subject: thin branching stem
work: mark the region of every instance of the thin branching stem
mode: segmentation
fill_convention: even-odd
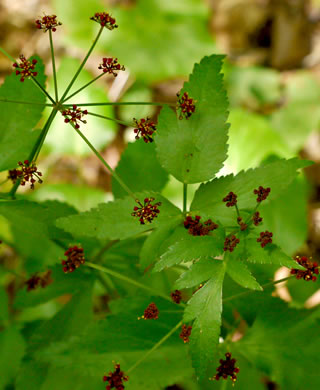
[[[52,103],[54,106],[56,103],[52,97],[50,95],[42,86],[33,75],[32,77],[31,75],[31,79],[34,83],[41,91]]]
[[[150,102],[105,102],[103,103],[74,103],[62,104],[66,106],[71,106],[75,105],[79,107],[84,106],[88,107],[91,106],[109,106],[136,105],[151,105],[156,106],[173,105],[168,103]]]
[[[64,99],[63,103],[67,101],[71,98],[78,94],[79,93],[93,83],[104,75],[106,74],[104,73],[103,73],[99,75],[79,89]]]
[[[53,104],[49,104],[40,102],[26,101],[13,100],[2,98],[0,98],[0,102],[11,103],[17,104],[34,105],[38,105],[51,107],[55,106]]]
[[[53,75],[55,92],[55,99],[57,103],[58,101],[58,93],[57,78],[55,61],[54,48],[53,44],[52,33],[51,29],[49,29],[49,35],[51,54],[53,71]]]
[[[94,116],[99,118],[111,121],[113,121],[122,125],[129,127],[133,127],[134,125],[133,123],[129,123],[124,121],[118,120],[114,118],[109,117],[94,113],[90,112],[88,112],[88,115]]]

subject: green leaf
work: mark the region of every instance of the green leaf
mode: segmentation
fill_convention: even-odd
[[[59,154],[65,154],[79,156],[86,156],[92,153],[83,140],[69,124],[64,123],[64,118],[59,112],[53,121],[47,136],[45,145],[49,148],[51,153]],[[80,129],[94,146],[98,150],[104,147],[113,139],[116,126],[114,122],[110,120],[106,120],[89,115],[84,118],[88,124],[82,124]],[[72,103],[99,102],[108,102],[107,96],[102,84],[97,81],[66,102],[66,104]],[[62,57],[60,65],[57,73],[58,85],[59,91],[64,91],[69,83],[70,75],[73,75],[80,66],[80,61],[74,58]],[[69,94],[70,95],[77,90],[92,80],[95,77],[89,72],[83,68]],[[98,107],[80,107],[86,109],[90,112],[113,118],[113,111],[111,106],[100,106]],[[68,142],[60,142],[65,138]],[[53,94],[53,84],[51,88]]]
[[[157,260],[167,249],[169,244],[167,243],[172,241],[172,237],[177,235],[177,232],[175,235],[174,233],[178,225],[181,225],[183,220],[183,216],[182,214],[170,220],[167,224],[163,224],[156,229],[157,230],[152,231],[145,241],[140,254],[140,266],[144,269]],[[178,231],[184,233],[184,229],[183,231],[182,228]]]
[[[240,260],[236,259],[233,257],[229,257],[228,261],[226,263],[227,267],[226,271],[231,278],[237,283],[243,287],[261,291],[263,289],[260,285],[252,275],[251,273],[245,264]]]
[[[231,175],[220,177],[200,186],[196,193],[191,206],[191,210],[195,210],[198,214],[202,212],[209,213],[225,225],[234,225],[235,221],[235,210],[231,207],[227,208],[222,199],[231,191],[237,194],[238,206],[241,209],[253,209],[256,204],[256,195],[254,195],[253,190],[261,185],[265,187],[270,187],[271,191],[266,203],[280,196],[292,182],[297,175],[297,169],[310,165],[310,162],[295,158],[288,160],[278,160],[269,164],[263,165],[259,168],[242,171],[236,176]]]
[[[223,262],[216,261],[212,263],[212,277],[202,288],[195,293],[189,301],[183,317],[184,322],[195,320],[192,326],[192,331],[190,339],[190,349],[193,365],[196,371],[197,378],[204,378],[209,364],[215,355],[219,341],[221,321],[222,305],[222,288],[225,272],[225,266]]]
[[[147,144],[141,139],[133,143],[129,143],[125,151],[121,154],[121,158],[117,166],[115,171],[133,192],[141,192],[147,190],[160,192],[167,182],[168,176],[158,161],[156,156],[154,143]],[[116,199],[126,196],[127,194],[115,179],[113,176],[112,181],[112,191]]]
[[[75,210],[70,206],[54,201],[50,201],[42,203],[31,202],[24,200],[19,200],[15,201],[8,201],[0,202],[0,215],[4,216],[8,222],[13,236],[13,242],[8,242],[8,244],[14,247],[21,255],[27,259],[26,267],[29,272],[45,270],[46,266],[54,264],[60,261],[59,259],[63,253],[63,246],[58,246],[59,240],[70,239],[70,235],[65,234],[62,230],[55,227],[54,223],[57,218],[68,215],[74,214]]]
[[[203,236],[192,236],[185,229],[185,236],[182,240],[178,241],[168,248],[168,250],[161,256],[160,261],[156,263],[153,272],[158,272],[164,269],[183,262],[191,261],[205,257],[214,257],[223,253],[224,233],[224,229],[220,228],[211,233],[213,235]]]
[[[1,390],[5,389],[8,384],[16,377],[17,372],[19,368],[20,362],[24,354],[25,348],[25,343],[24,339],[20,333],[19,330],[14,327],[9,327],[6,329],[1,331],[0,334],[0,388]]]
[[[297,264],[291,257],[287,255],[277,246],[273,244],[267,244],[263,249],[256,239],[247,239],[244,244],[245,246],[246,252],[244,260],[255,263],[266,264],[276,264],[288,267],[289,268],[298,266]],[[236,256],[236,249],[234,252],[234,256]]]
[[[180,120],[175,112],[166,106],[162,110],[158,119],[158,133],[155,139],[158,157],[163,167],[178,180],[185,183],[197,183],[211,179],[222,167],[223,163],[227,156],[227,138],[228,126],[226,122],[228,114],[228,102],[225,90],[223,86],[223,78],[221,73],[222,62],[224,57],[219,55],[212,55],[201,60],[200,64],[196,64],[188,82],[185,83],[181,93],[188,92],[189,96],[196,100],[196,110],[189,119]]]
[[[7,103],[0,101],[0,171],[15,168],[18,162],[27,159],[40,133],[38,130],[32,131],[39,121],[41,117],[44,106],[39,105]],[[19,77],[13,73],[6,77],[5,81],[0,88],[0,99],[40,102],[38,103],[46,104],[46,98],[38,88],[32,81],[27,79],[21,83]],[[36,69],[38,73],[37,80],[44,87],[46,77],[44,74],[44,66],[42,61],[39,57],[35,56],[30,59],[37,59]]]
[[[0,287],[0,308],[1,306],[0,315],[0,324],[2,320],[3,321],[7,321],[9,317],[9,313],[8,308],[9,310],[8,303],[8,295],[4,288],[1,285]]]
[[[148,230],[156,227],[163,222],[167,223],[170,218],[175,217],[181,213],[179,209],[172,205],[169,201],[158,194],[150,192],[134,195],[143,202],[143,199],[147,197],[154,197],[156,202],[160,201],[162,204],[159,208],[160,212],[158,217],[150,224],[141,225],[138,219],[131,215],[136,204],[133,199],[129,196],[125,198],[112,202],[101,204],[96,208],[80,214],[60,219],[57,222],[57,226],[72,234],[77,234],[81,236],[95,237],[101,239],[108,239],[112,240],[119,239],[125,239]]]
[[[190,288],[198,285],[204,281],[206,281],[211,278],[212,275],[216,270],[215,262],[221,262],[221,260],[215,260],[211,258],[202,258],[192,265],[189,270],[181,274],[180,278],[176,281],[175,286],[176,289]]]

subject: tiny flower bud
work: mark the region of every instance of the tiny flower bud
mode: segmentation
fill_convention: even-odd
[[[180,304],[180,303],[182,299],[181,291],[180,290],[176,290],[173,292],[171,292],[171,297],[173,301],[174,302],[178,304]]]
[[[226,205],[227,207],[231,207],[236,205],[237,203],[237,195],[232,192],[228,192],[230,193],[224,198],[223,197],[223,202],[227,202]]]
[[[252,219],[255,226],[257,226],[262,222],[263,218],[259,216],[261,215],[260,214],[259,212],[255,212],[253,215]]]
[[[155,303],[151,302],[153,303],[150,303],[146,309],[145,308],[144,314],[141,318],[146,320],[151,319],[158,319],[159,311]]]
[[[115,364],[114,368],[116,369],[112,372],[109,372],[109,374],[103,376],[103,382],[109,382],[109,385],[106,386],[106,390],[116,389],[117,390],[124,390],[124,386],[123,381],[128,381],[129,377],[123,373],[120,368],[120,364]]]
[[[34,190],[34,184],[37,180],[39,184],[43,183],[39,176],[42,176],[42,174],[34,164],[35,163],[29,163],[29,161],[25,160],[23,164],[20,160],[18,164],[20,168],[11,170],[9,170],[8,179],[12,180],[14,184],[18,180],[20,180],[20,184],[23,186],[27,183],[25,182],[29,182],[31,183],[30,188]]]
[[[125,67],[124,66],[119,64],[117,58],[104,58],[103,57],[102,62],[98,67],[98,69],[100,69],[104,72],[102,73],[107,73],[112,74],[115,78],[118,74],[117,71],[124,71],[125,69]]]
[[[44,288],[53,282],[51,278],[52,271],[50,270],[49,270],[41,274],[37,273],[30,277],[25,283],[27,286],[27,291],[35,290],[39,287],[40,287]]]
[[[143,206],[142,204],[137,198],[136,202],[138,203],[139,207],[135,206],[131,215],[139,218],[140,224],[150,223],[154,220],[153,219],[157,217],[160,211],[157,207],[161,206],[161,202],[158,202],[154,204],[151,203],[156,199],[152,198],[146,198],[145,197],[144,202]]]
[[[271,190],[268,186],[268,188],[264,188],[261,186],[259,186],[259,188],[253,191],[255,195],[258,195],[257,199],[256,199],[258,203],[262,202],[263,200],[267,199],[268,196]]]
[[[260,242],[262,248],[266,246],[267,244],[272,243],[272,241],[273,233],[266,231],[260,233],[260,237],[257,240],[257,242]]]
[[[234,249],[240,241],[235,235],[231,235],[230,237],[226,237],[224,244],[224,251],[228,251],[233,252],[234,250]]]
[[[192,326],[188,326],[184,324],[182,326],[182,330],[179,336],[184,342],[184,343],[188,343],[189,342],[189,338],[191,334],[192,328]]]
[[[72,109],[71,108],[61,111],[61,114],[65,117],[64,122],[67,123],[72,122],[77,129],[80,128],[79,121],[85,124],[86,124],[86,120],[82,119],[84,115],[87,115],[89,111],[85,110],[83,111],[75,105],[74,106],[73,104]]]
[[[35,21],[36,26],[38,29],[42,29],[45,33],[46,32],[49,30],[53,31],[54,32],[56,31],[56,27],[57,27],[63,24],[62,23],[57,21],[57,16],[55,15],[44,15],[42,18]]]
[[[99,12],[95,13],[93,17],[89,18],[92,20],[98,23],[103,27],[105,27],[110,30],[114,30],[113,29],[118,27],[118,26],[115,19],[111,17],[109,13],[104,12],[98,13]]]
[[[134,129],[134,133],[136,134],[135,139],[140,139],[138,138],[142,137],[145,143],[149,143],[153,142],[153,135],[156,131],[156,126],[154,122],[150,121],[150,118],[147,117],[146,119],[142,118],[139,122],[137,119],[133,118],[134,121],[137,127],[137,128]]]
[[[15,74],[17,75],[21,75],[20,81],[24,83],[25,78],[36,77],[38,73],[34,71],[37,60],[32,60],[32,62],[28,61],[25,57],[24,55],[20,55],[19,60],[20,58],[20,63],[14,63],[13,66],[15,68],[19,68],[19,70],[16,70]]]
[[[188,119],[195,111],[195,103],[196,101],[192,98],[189,97],[188,92],[184,92],[184,93],[180,98],[180,96],[179,92],[177,95],[178,99],[177,106],[177,110],[179,113],[179,119],[182,120],[183,118]]]
[[[222,377],[223,379],[227,379],[229,375],[232,382],[236,382],[237,378],[236,374],[239,373],[240,369],[236,367],[235,368],[236,359],[231,359],[231,353],[227,353],[225,354],[226,358],[225,360],[221,359],[220,360],[220,366],[216,369],[217,373],[216,375],[211,378],[208,379],[213,380],[218,380]]]
[[[62,260],[61,264],[65,267],[63,267],[63,272],[66,273],[71,273],[81,265],[85,263],[85,259],[84,252],[83,248],[81,248],[75,245],[70,247],[66,250],[64,254],[67,258],[66,260]]]
[[[292,268],[290,273],[294,276],[295,274],[297,279],[303,279],[306,281],[316,281],[318,276],[314,276],[319,274],[319,267],[318,263],[314,262],[312,262],[311,258],[309,259],[305,256],[300,257],[296,255],[295,261],[296,259],[297,263],[304,267],[306,269],[305,271],[298,269],[296,269]]]
[[[201,217],[196,215],[194,219],[190,216],[187,216],[184,222],[184,227],[188,230],[189,234],[196,236],[203,236],[207,235],[212,231],[218,229],[219,226],[210,219],[206,221],[202,224],[200,221]]]

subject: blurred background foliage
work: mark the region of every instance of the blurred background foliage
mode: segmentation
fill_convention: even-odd
[[[318,261],[320,254],[320,45],[320,0],[79,0],[75,2],[63,0],[34,0],[26,2],[22,0],[1,0],[0,5],[0,44],[13,56],[38,54],[45,62],[49,90],[53,89],[49,46],[46,35],[34,29],[34,20],[44,13],[56,13],[63,26],[54,34],[59,87],[64,88],[83,57],[97,31],[97,25],[88,19],[97,11],[108,9],[116,19],[120,29],[105,33],[73,89],[74,91],[99,73],[97,67],[103,56],[115,56],[127,69],[116,78],[105,76],[76,97],[72,102],[133,101],[176,102],[176,95],[194,66],[205,54],[222,53],[227,55],[224,67],[225,78],[230,104],[229,156],[220,174],[234,173],[257,166],[274,158],[298,156],[315,161],[288,189],[285,196],[264,207],[265,226],[274,232],[275,240],[290,255],[300,254],[313,255]],[[122,197],[122,193],[79,137],[61,122],[61,118],[56,117],[40,157],[39,165],[45,177],[44,183],[32,192],[27,189],[25,195],[30,199],[40,201],[55,200],[64,201],[81,212],[113,198],[112,185],[115,197]],[[0,320],[6,321],[18,314],[20,323],[0,336],[3,354],[0,358],[0,378],[8,378],[0,383],[0,389],[10,390],[14,387],[5,387],[15,375],[15,368],[7,362],[19,361],[24,352],[24,343],[18,328],[24,326],[23,334],[28,335],[28,323],[52,317],[68,300],[79,280],[67,284],[63,276],[54,269],[54,278],[60,279],[59,292],[40,291],[36,298],[28,298],[19,281],[14,275],[19,259],[14,249],[3,245],[0,254],[0,283],[6,288],[0,291],[0,307],[8,307],[8,311],[0,312]],[[126,167],[131,167],[126,179],[133,186],[148,169],[148,161],[142,158],[136,166],[130,166],[139,154],[139,148],[133,149],[129,144],[134,140],[132,128],[89,116],[85,132],[90,141],[99,149],[110,165],[125,175]],[[292,307],[311,308],[320,304],[318,284],[301,283],[293,280],[285,287],[276,289],[274,294],[289,302]],[[115,268],[126,272],[136,278],[139,273],[135,266],[142,243],[125,241],[127,246],[115,248],[111,254],[117,260]],[[93,108],[93,112],[128,122],[135,118],[149,116],[156,120],[159,107],[129,107]],[[159,169],[159,174],[147,188],[158,190],[165,186],[163,193],[180,207],[182,193],[181,184],[171,177],[167,178]],[[252,389],[278,389],[277,385],[267,376],[262,376],[249,366],[244,370]],[[98,288],[95,306],[97,315],[108,311],[108,299]],[[259,281],[270,280],[276,272],[278,278],[283,270],[268,270],[256,265]],[[167,291],[169,282],[158,275],[143,280]],[[11,72],[10,64],[4,56],[0,56],[0,81]],[[0,217],[0,238],[12,235],[5,217]],[[82,244],[89,250],[102,243],[93,241]],[[189,201],[198,186],[189,185]],[[225,288],[230,295],[234,294],[235,288],[231,283]],[[239,389],[249,389],[248,381],[239,382]],[[107,280],[121,292],[123,287],[113,280]],[[2,186],[3,191],[9,190],[9,182]],[[167,389],[183,389],[176,384]],[[189,383],[184,389],[198,388]],[[7,173],[2,172],[0,179],[5,180]],[[253,302],[253,312],[260,302]],[[211,383],[209,388],[216,388],[217,383]],[[175,279],[175,275],[169,275],[169,281]],[[130,287],[123,292],[131,293]],[[12,351],[9,344],[17,348]],[[137,185],[136,190],[144,190]]]

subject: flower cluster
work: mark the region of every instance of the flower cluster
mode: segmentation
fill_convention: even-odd
[[[161,202],[158,202],[153,205],[152,206],[152,202],[156,199],[152,197],[148,198],[144,198],[144,203],[142,206],[142,204],[137,198],[136,201],[140,207],[136,206],[134,207],[134,211],[131,215],[139,218],[140,224],[150,223],[154,220],[153,219],[157,217],[160,211],[157,207],[161,206]]]
[[[219,226],[210,219],[206,221],[203,223],[200,222],[201,217],[196,215],[194,219],[190,216],[187,216],[184,222],[184,227],[188,230],[189,234],[196,236],[205,236],[209,234],[209,232],[214,231],[212,230],[218,229]]]
[[[226,202],[226,206],[229,207],[235,206],[237,203],[237,195],[235,193],[231,192],[229,192],[229,194],[227,196],[223,198],[223,202]]]
[[[253,222],[255,226],[257,226],[262,222],[263,218],[261,217],[259,212],[255,212],[252,217]]]
[[[110,30],[114,30],[113,29],[118,27],[118,25],[116,25],[116,20],[112,17],[111,17],[109,13],[103,12],[96,12],[93,17],[89,18],[92,20],[98,23],[103,27],[105,27]]]
[[[257,242],[260,242],[262,248],[266,246],[267,244],[272,243],[272,241],[273,233],[269,232],[270,231],[260,232],[260,236],[257,240]]]
[[[266,199],[267,199],[268,196],[271,190],[268,186],[268,188],[265,188],[261,186],[259,186],[259,188],[253,191],[255,195],[258,195],[257,199],[256,199],[259,203]]]
[[[179,336],[184,342],[185,343],[189,342],[189,338],[191,334],[192,328],[192,326],[188,326],[184,324],[182,326],[182,330]]]
[[[151,302],[153,303],[150,303],[146,309],[145,308],[144,315],[141,317],[139,317],[139,319],[141,318],[147,320],[148,319],[158,319],[159,311],[155,303]]]
[[[318,276],[314,276],[319,274],[319,267],[318,263],[314,262],[310,259],[305,256],[300,257],[296,256],[295,260],[296,260],[298,264],[299,264],[307,270],[303,271],[305,270],[295,269],[291,269],[291,274],[296,276],[297,279],[303,279],[306,281],[316,281]]]
[[[117,77],[117,71],[121,71],[120,70],[124,71],[125,69],[125,67],[124,66],[119,64],[117,58],[113,58],[111,57],[109,58],[104,58],[103,57],[102,62],[98,67],[98,69],[100,69],[104,72],[102,73],[107,73],[111,74],[115,77]]]
[[[81,248],[77,246],[73,246],[68,248],[66,252],[64,254],[67,258],[66,260],[62,260],[63,272],[66,273],[71,273],[81,265],[85,263],[85,259],[84,252],[83,248]]]
[[[143,138],[144,142],[149,143],[153,142],[153,135],[156,130],[156,126],[154,122],[150,121],[150,118],[147,117],[146,119],[142,118],[139,122],[137,119],[133,118],[134,121],[136,125],[136,129],[135,127],[134,132],[136,134],[135,139],[139,139],[141,137]]]
[[[34,70],[38,60],[34,59],[31,62],[26,59],[24,55],[20,55],[19,57],[20,61],[19,63],[17,62],[13,63],[13,67],[16,68],[16,75],[21,75],[20,81],[24,83],[25,78],[33,77],[37,76],[38,73]]]
[[[71,122],[76,126],[74,127],[78,129],[80,128],[79,121],[85,124],[87,123],[86,120],[82,120],[83,116],[88,114],[88,112],[87,110],[83,110],[83,111],[78,107],[75,105],[73,105],[72,108],[64,110],[61,112],[64,117],[65,117],[64,122],[67,123]]]
[[[240,241],[235,235],[231,235],[230,237],[226,237],[225,241],[224,242],[224,246],[223,250],[233,252],[234,249]]]
[[[231,353],[227,353],[225,354],[226,358],[225,360],[221,359],[220,360],[220,366],[216,369],[217,373],[213,378],[209,378],[212,380],[218,380],[222,377],[223,379],[227,379],[229,375],[231,380],[234,382],[238,379],[237,378],[236,374],[239,373],[240,369],[236,367],[235,368],[236,359],[231,359]]]
[[[188,92],[184,92],[184,93],[181,97],[179,93],[177,94],[178,100],[177,105],[177,109],[179,112],[179,119],[181,120],[184,118],[188,119],[195,111],[195,103],[196,101],[192,98],[189,97]]]
[[[241,232],[242,231],[243,231],[247,229],[248,225],[244,222],[242,217],[239,216],[237,219],[237,223],[239,224]]]
[[[29,188],[34,189],[34,184],[37,180],[40,185],[43,182],[41,178],[42,174],[38,169],[36,165],[33,163],[30,164],[28,160],[25,160],[23,163],[19,160],[18,164],[20,168],[11,170],[9,170],[8,177],[8,179],[12,180],[14,184],[17,180],[20,180],[20,184],[23,186],[28,182],[32,183],[31,184]]]
[[[180,303],[182,299],[182,295],[180,290],[176,290],[173,292],[171,292],[171,297],[173,301],[174,302],[178,304],[180,304]]]
[[[46,31],[50,30],[53,32],[55,32],[57,27],[61,25],[62,25],[62,23],[57,21],[57,16],[55,15],[44,15],[42,18],[35,21],[37,29],[41,29],[45,31],[43,32],[48,32]]]
[[[40,287],[44,288],[53,282],[52,278],[51,277],[52,272],[53,271],[49,270],[41,274],[37,273],[31,276],[25,283],[27,286],[27,291],[28,291],[34,290]]]
[[[115,364],[114,369],[115,367],[115,370],[107,375],[103,376],[103,381],[110,383],[106,386],[106,390],[116,389],[117,390],[124,390],[124,386],[123,381],[128,381],[129,377],[123,373],[120,368],[120,364]]]

